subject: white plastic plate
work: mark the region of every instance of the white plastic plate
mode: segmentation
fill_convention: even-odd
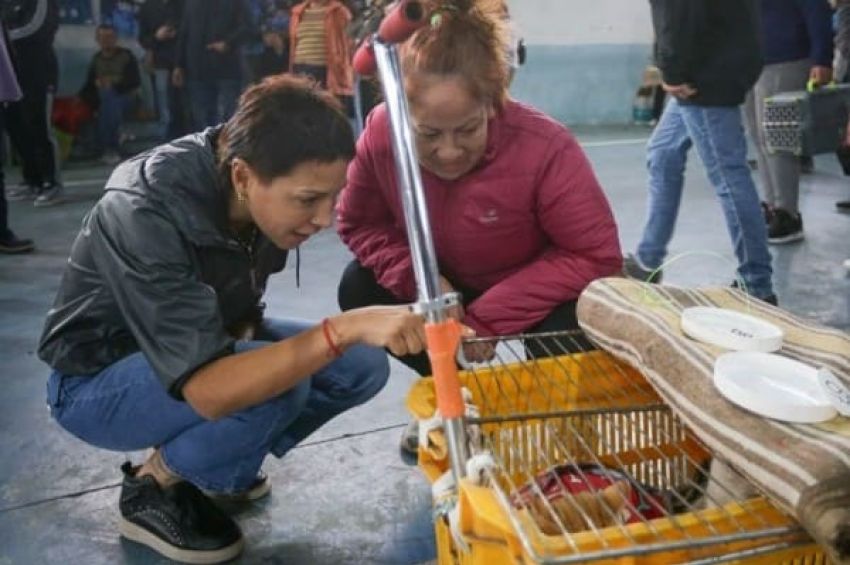
[[[838,413],[822,388],[815,368],[791,359],[774,354],[755,352],[731,352],[722,355],[716,360],[714,368],[714,384],[724,397],[743,408],[760,415],[777,420],[800,423],[815,423],[833,419]]]
[[[850,417],[850,389],[841,382],[832,372],[825,368],[821,368],[818,372],[818,377],[821,385],[826,395],[840,414],[846,417]]]
[[[735,311],[716,307],[693,307],[683,310],[680,321],[682,331],[690,337],[699,341],[736,351],[774,352],[782,347],[784,335],[782,330],[775,325],[753,316]]]

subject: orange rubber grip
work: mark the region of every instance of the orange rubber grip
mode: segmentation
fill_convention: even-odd
[[[437,406],[442,417],[446,419],[452,419],[464,417],[465,409],[461,393],[461,388],[455,359],[461,336],[461,325],[455,320],[451,319],[437,324],[426,324],[425,328],[427,341],[428,353],[431,363],[437,398]]]

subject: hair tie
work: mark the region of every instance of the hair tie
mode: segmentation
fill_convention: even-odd
[[[451,12],[457,12],[460,10],[455,4],[445,3],[435,9],[431,16],[430,23],[431,27],[434,28],[438,27],[441,25],[444,13]]]

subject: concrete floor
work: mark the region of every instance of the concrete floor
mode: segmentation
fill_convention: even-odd
[[[70,201],[54,208],[34,209],[30,203],[11,203],[12,229],[36,240],[38,252],[24,257],[0,256],[0,383],[0,564],[54,563],[143,564],[166,562],[151,551],[119,539],[116,528],[119,464],[127,457],[140,461],[144,453],[111,453],[91,448],[63,431],[49,419],[44,403],[45,368],[34,354],[44,316],[53,299],[68,251],[81,219],[97,197],[108,170],[97,166],[76,166],[65,173]],[[283,460],[268,459],[265,467],[274,485],[271,498],[238,512],[249,545],[240,562],[302,564],[374,563],[401,564],[426,562],[435,559],[428,485],[415,468],[404,465],[397,454],[397,438],[407,418],[402,399],[415,376],[395,361],[390,383],[374,401],[331,422]],[[834,327],[850,330],[850,279],[841,262],[850,257],[850,216],[835,212],[834,201],[850,198],[850,181],[842,176],[833,157],[818,157],[817,173],[803,177],[802,206],[807,238],[802,243],[773,248],[777,291],[782,307]],[[695,155],[671,256],[694,251],[703,253],[679,259],[664,272],[666,281],[683,285],[728,284],[733,277],[731,248],[716,201]],[[633,251],[642,226],[645,196],[644,143],[648,130],[632,128],[588,128],[577,132],[616,211],[624,250]],[[270,315],[318,319],[335,309],[336,282],[350,255],[333,232],[325,232],[303,246],[301,288],[295,288],[293,268],[273,279],[267,295]],[[705,253],[721,254],[724,260]]]

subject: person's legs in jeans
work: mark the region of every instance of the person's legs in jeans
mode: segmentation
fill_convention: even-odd
[[[310,379],[306,402],[297,419],[277,435],[270,453],[280,457],[334,417],[369,400],[382,390],[389,378],[389,367],[386,354],[382,349],[363,345],[357,345],[348,349],[342,357],[317,372]],[[312,323],[266,319],[258,333],[257,338],[278,341],[310,328]]]
[[[167,394],[144,355],[137,353],[115,363],[94,377],[52,375],[48,384],[48,401],[54,418],[68,431],[90,444],[107,449],[122,451],[158,447],[163,460],[172,472],[203,489],[218,492],[234,492],[244,490],[252,485],[266,455],[271,452],[280,457],[314,430],[337,414],[369,399],[383,387],[388,375],[386,357],[380,349],[357,346],[348,350],[344,355],[282,395],[259,405],[214,421],[203,420],[187,403],[176,400]],[[309,327],[302,322],[270,322],[260,335],[283,339]],[[268,345],[268,341],[238,342],[237,352]]]
[[[213,81],[189,80],[187,83],[188,93],[193,122],[193,128],[197,130],[201,130],[207,127],[217,125],[218,111],[218,91],[217,84]]]
[[[232,116],[235,111],[237,104],[241,88],[241,80],[237,79],[223,79],[218,81],[219,104],[220,110],[218,120],[221,124],[226,121]]]
[[[171,121],[171,103],[170,99],[171,81],[171,72],[167,69],[154,69],[152,76],[154,85],[155,103],[159,128],[159,133],[163,141],[170,141],[169,132]]]
[[[99,99],[100,103],[98,111],[98,143],[105,153],[118,155],[120,147],[120,132],[123,121],[123,115],[129,103],[128,96],[118,93],[112,88],[99,89]]]
[[[719,107],[681,106],[681,113],[690,136],[696,147],[721,204],[728,230],[739,265],[738,272],[749,293],[759,298],[773,297],[771,257],[767,245],[767,231],[757,192],[746,159],[746,140],[741,120],[740,107]]]
[[[683,120],[679,103],[675,98],[671,98],[666,107],[648,143],[647,154],[647,164],[649,176],[648,189],[647,218],[636,254],[642,268],[650,270],[660,267],[665,259],[669,242],[672,238],[681,200],[684,181],[684,175],[688,152],[692,144]]]

